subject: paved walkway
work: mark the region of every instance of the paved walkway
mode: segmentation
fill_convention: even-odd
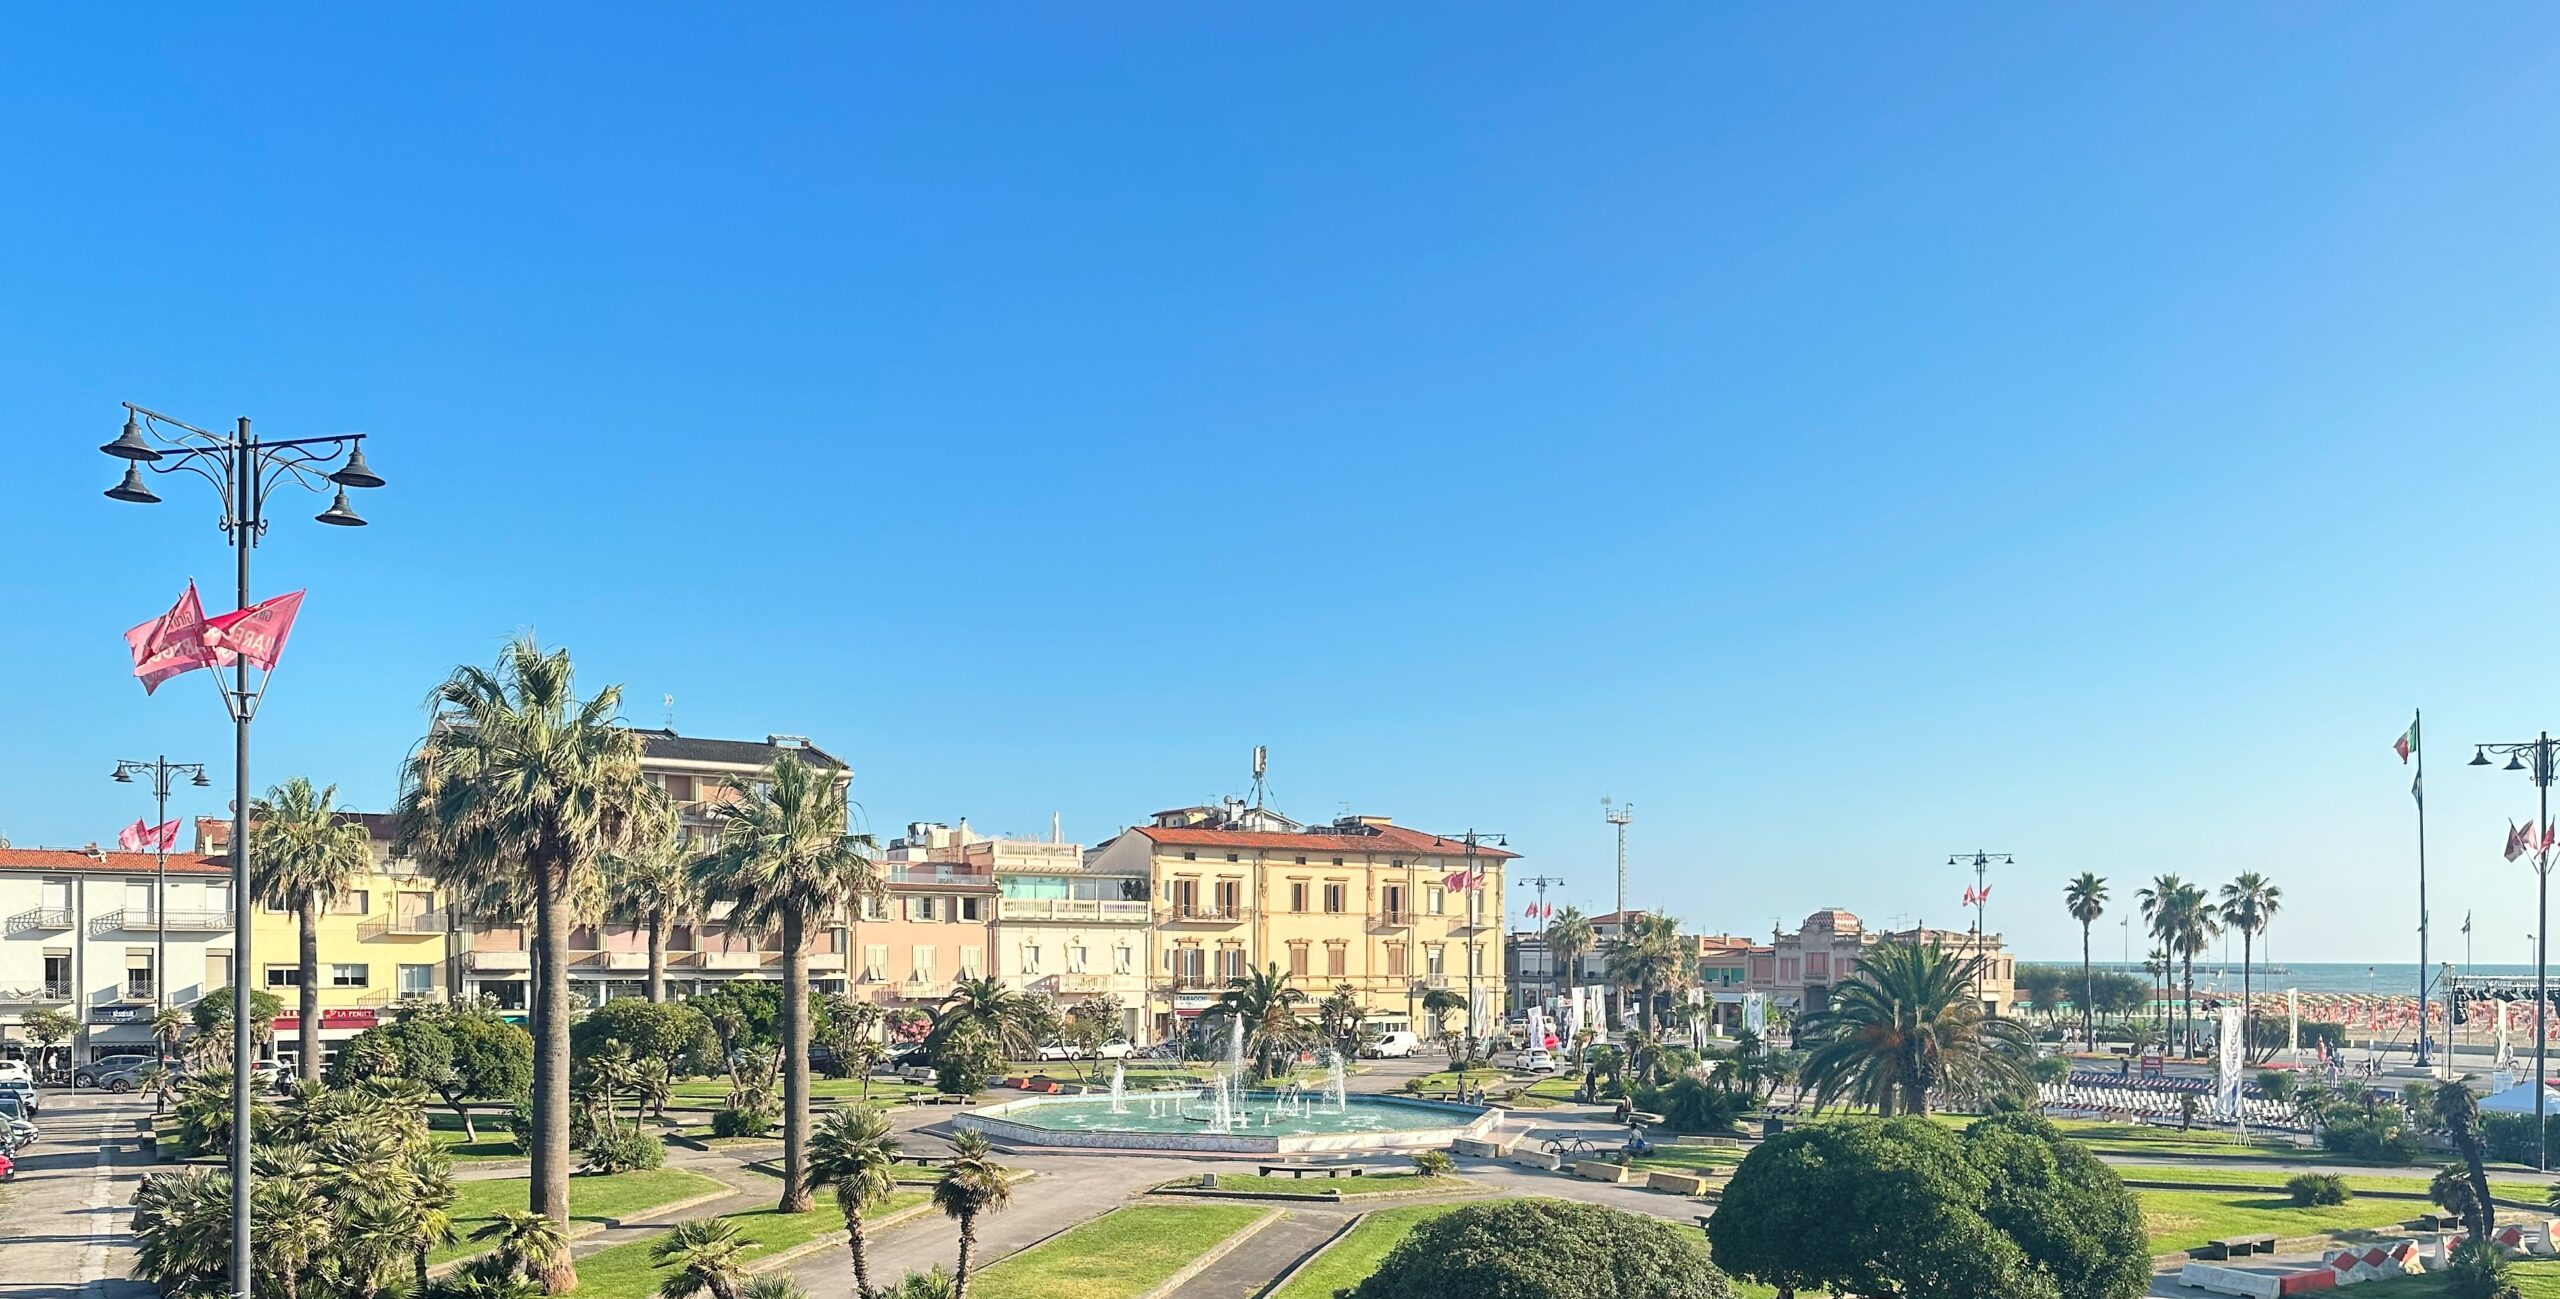
[[[151,1115],[151,1102],[143,1096],[47,1088],[37,1122],[43,1138],[20,1153],[17,1176],[0,1191],[0,1299],[146,1299],[157,1288],[124,1278],[131,1267],[130,1201],[153,1156],[141,1123]]]

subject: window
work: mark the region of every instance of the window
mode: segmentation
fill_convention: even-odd
[[[1330,977],[1341,977],[1347,974],[1347,951],[1345,945],[1340,943],[1328,943],[1327,948],[1326,974]]]
[[[1402,916],[1406,911],[1404,887],[1400,885],[1386,885],[1381,891],[1383,910],[1391,916]]]
[[[1241,882],[1233,880],[1219,880],[1216,885],[1216,902],[1220,917],[1233,918],[1242,915],[1241,896]]]
[[[1182,854],[1182,859],[1186,861],[1193,861],[1197,860],[1197,852],[1187,850]]]
[[[1290,910],[1294,913],[1304,913],[1307,909],[1307,885],[1302,882],[1293,882],[1290,886]]]
[[[1041,948],[1036,944],[1024,944],[1022,948],[1023,972],[1026,976],[1035,977],[1039,975],[1041,962]]]
[[[1248,971],[1244,952],[1240,945],[1221,948],[1221,977],[1229,980],[1244,977]]]
[[[912,921],[929,921],[933,919],[933,900],[930,896],[908,898],[907,918]]]
[[[1445,890],[1436,886],[1428,886],[1424,889],[1428,913],[1434,915],[1445,915]]]
[[[300,969],[291,965],[279,966],[272,965],[265,968],[265,985],[270,988],[298,988],[300,984]]]
[[[1336,856],[1331,859],[1331,864],[1336,867],[1342,867],[1345,863],[1344,857]]]
[[[1086,972],[1088,952],[1086,947],[1079,943],[1067,947],[1066,952],[1067,972],[1073,974],[1082,974]]]
[[[695,776],[683,774],[661,774],[658,779],[662,787],[670,799],[681,802],[694,800],[696,793]]]
[[[46,878],[41,883],[41,909],[56,911],[68,911],[71,905],[70,900],[71,881],[67,878]]]
[[[1401,943],[1392,943],[1387,945],[1386,952],[1387,974],[1390,978],[1407,978],[1407,962],[1405,945]]]
[[[1294,864],[1302,866],[1307,865],[1307,858],[1302,855],[1294,857]]]
[[[1324,885],[1324,911],[1329,914],[1342,914],[1347,908],[1347,884],[1336,882]]]
[[[329,986],[345,988],[361,988],[369,985],[369,966],[365,964],[331,964],[329,971]]]
[[[361,916],[369,913],[369,890],[353,889],[340,895],[328,910],[328,914]]]
[[[231,953],[224,951],[207,951],[205,955],[205,981],[203,987],[207,989],[220,989],[231,985]],[[51,967],[48,959],[48,982],[51,982]],[[67,987],[68,976],[66,967],[64,978]]]
[[[873,921],[886,921],[889,917],[886,897],[878,895],[867,895],[862,899],[861,906],[862,918]]]
[[[73,995],[72,957],[68,951],[47,951],[43,958],[44,991],[49,997],[67,999]]]
[[[929,945],[918,945],[911,948],[912,981],[920,983],[930,983],[935,981],[935,948]]]
[[[435,983],[435,967],[430,964],[404,964],[398,965],[397,978],[397,992],[403,998],[424,997],[433,995]]]
[[[1183,983],[1196,986],[1204,981],[1205,952],[1197,946],[1183,946],[1171,954],[1178,980]]]
[[[863,982],[885,982],[888,950],[887,944],[867,944],[862,948],[863,964],[860,976]]]
[[[1227,853],[1226,860],[1231,863],[1239,861],[1239,855],[1235,853]]]
[[[1441,945],[1433,944],[1426,947],[1426,973],[1431,976],[1439,976],[1443,974],[1444,951]]]
[[[152,949],[128,949],[125,995],[128,999],[150,999],[156,995]]]
[[[154,913],[154,895],[153,882],[149,880],[127,880],[124,906],[129,920],[148,920]]]
[[[958,898],[960,909],[960,919],[964,921],[977,921],[981,919],[981,899],[973,896]]]
[[[1308,944],[1302,941],[1288,944],[1288,972],[1291,976],[1303,979],[1309,974]]]
[[[964,946],[958,949],[959,977],[965,979],[977,979],[983,977],[984,948],[980,946]]]
[[[210,882],[205,885],[206,908],[217,915],[228,916],[231,908],[231,894],[228,882]]]
[[[1481,975],[1482,967],[1483,947],[1477,944],[1470,944],[1468,949],[1469,959],[1469,971],[1470,976]]]

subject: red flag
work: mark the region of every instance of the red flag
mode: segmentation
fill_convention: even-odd
[[[146,821],[139,818],[131,825],[123,828],[119,833],[118,846],[121,851],[130,852],[139,852],[146,851],[146,845],[152,832]]]
[[[182,818],[174,818],[148,832],[148,838],[151,845],[156,851],[167,851],[173,847],[177,839],[182,823]]]
[[[305,592],[299,590],[205,621],[204,644],[220,652],[234,652],[262,670],[272,670],[285,644]]]
[[[1977,903],[1987,902],[1988,895],[1991,886],[1985,885],[1979,891],[1976,896]]]
[[[1964,891],[1961,904],[1968,907],[1975,905],[1978,900],[1978,895],[1974,887],[1968,886]]]
[[[208,644],[199,598],[192,580],[183,595],[170,611],[125,633],[134,661],[133,674],[144,682],[147,694],[154,692],[161,681],[198,668],[228,665],[233,656]]]
[[[2529,831],[2519,827],[2511,821],[2504,850],[2505,859],[2511,862],[2517,860],[2524,851],[2525,840]]]

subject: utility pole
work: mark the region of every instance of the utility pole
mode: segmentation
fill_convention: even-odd
[[[1536,919],[1543,923],[1546,918],[1544,914],[1546,893],[1549,886],[1560,886],[1566,882],[1563,878],[1542,875],[1519,881],[1537,888]],[[1540,934],[1545,970],[1541,983],[1551,996],[1556,973],[1553,951],[1545,946],[1542,927],[1530,926],[1529,932]]]
[[[1628,927],[1626,899],[1627,863],[1627,827],[1632,822],[1633,803],[1616,803],[1607,795],[1602,800],[1605,821],[1616,828],[1616,879],[1617,883],[1615,917],[1617,942],[1625,943]],[[1625,992],[1620,988],[1617,992],[1618,1014],[1623,1025],[1626,1016]]]

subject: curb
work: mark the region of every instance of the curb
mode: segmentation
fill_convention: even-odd
[[[845,1243],[833,1240],[831,1234],[824,1234],[801,1244],[755,1260],[743,1269],[748,1275],[760,1275],[829,1249],[840,1247]],[[866,1234],[902,1224],[933,1209],[932,1201],[928,1199],[876,1219],[866,1220],[864,1226]]]
[[[1182,1286],[1265,1229],[1285,1216],[1287,1211],[1275,1209],[1267,1212],[1134,1299],[1170,1299]]]
[[[1264,1286],[1254,1293],[1254,1299],[1267,1299],[1287,1286],[1302,1272],[1310,1268],[1351,1233],[1368,1215],[1364,1213],[1354,1215],[1344,1222],[1335,1232]]]

